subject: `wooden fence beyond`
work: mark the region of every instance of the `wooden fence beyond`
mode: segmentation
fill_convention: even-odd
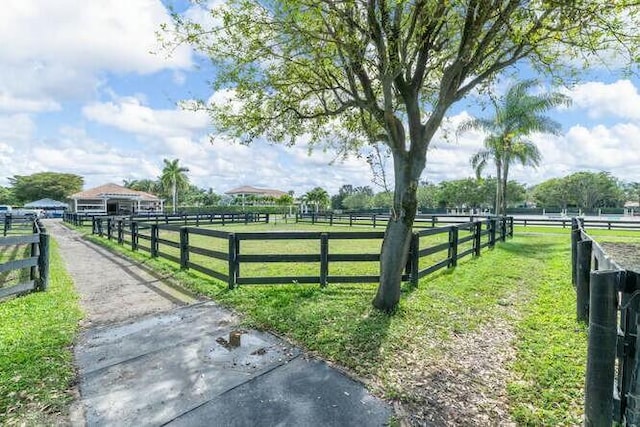
[[[638,324],[640,320],[640,274],[636,271],[624,269],[604,251],[602,247],[585,231],[582,219],[574,218],[572,225],[571,245],[572,249],[572,280],[576,288],[576,314],[578,320],[588,322],[589,328],[585,396],[585,415],[584,426],[611,426],[613,422],[631,426],[640,424],[640,338],[638,334]]]
[[[40,222],[30,217],[18,217],[14,216],[11,220],[11,227],[8,228],[13,232],[0,238],[0,248],[17,247],[24,245],[29,245],[29,256],[18,259],[10,259],[0,264],[0,274],[7,275],[13,271],[25,269],[29,269],[29,280],[8,286],[3,286],[0,282],[0,299],[15,295],[37,290],[43,291],[47,289],[49,278],[49,236]],[[25,223],[31,227],[31,233],[27,234],[18,234],[17,230],[25,228]]]
[[[380,261],[380,253],[330,253],[329,241],[355,239],[363,240],[372,239],[380,240],[385,236],[383,231],[341,231],[232,232],[194,227],[131,221],[93,218],[93,233],[130,247],[132,251],[145,250],[152,257],[160,257],[179,264],[181,268],[195,270],[226,283],[232,289],[239,285],[270,284],[318,284],[325,286],[330,283],[374,283],[379,281],[379,275],[330,275],[330,263],[347,262],[355,263]],[[513,236],[512,217],[495,217],[490,219],[417,231],[413,233],[409,256],[403,280],[416,284],[419,279],[442,268],[455,267],[459,259],[470,255],[479,256],[483,248],[492,247],[500,240]],[[246,254],[241,249],[241,241],[279,241],[284,240],[307,240],[316,241],[320,252],[309,254]],[[306,276],[246,276],[241,274],[243,265],[256,263],[315,263],[319,265],[317,274]],[[225,251],[210,249],[221,246],[221,242],[205,247],[195,246],[190,236],[201,236],[224,240]],[[194,255],[224,262],[226,269],[218,269],[193,261]],[[445,242],[428,246],[421,246],[421,238],[445,233],[447,237]],[[159,237],[162,230],[179,233],[179,241]],[[432,255],[442,256],[435,264],[425,265],[420,261]],[[467,231],[460,237],[460,231]]]

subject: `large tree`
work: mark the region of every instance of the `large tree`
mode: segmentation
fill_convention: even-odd
[[[490,161],[496,166],[497,183],[496,187],[495,214],[506,215],[508,178],[509,171],[511,164],[517,161],[522,165],[537,166],[541,159],[541,155],[535,144],[525,138],[534,133],[542,133],[559,134],[561,127],[559,123],[545,115],[553,107],[569,104],[570,100],[566,95],[559,93],[530,94],[529,92],[537,83],[533,80],[525,80],[509,87],[505,95],[495,100],[492,97],[494,110],[493,116],[486,118],[472,118],[461,125],[459,131],[465,131],[473,129],[484,131],[488,134],[484,141],[484,148],[472,156],[471,163],[478,177]]]
[[[81,191],[84,183],[84,178],[78,175],[66,173],[45,172],[25,176],[15,175],[8,179],[15,199],[19,203],[24,203],[38,200],[44,198],[50,198],[56,200],[63,200],[75,193]]]
[[[187,189],[189,185],[189,181],[186,173],[189,169],[180,165],[178,159],[171,160],[163,159],[164,165],[160,179],[163,189],[169,190],[172,197],[172,205],[173,213],[176,214],[177,204],[177,194],[179,189]]]
[[[563,178],[564,184],[571,196],[572,204],[584,210],[590,210],[605,207],[615,207],[623,204],[624,193],[620,182],[608,172],[594,172],[580,171]]]
[[[583,55],[618,46],[618,41],[631,38],[625,31],[635,33],[637,7],[629,6],[627,0],[582,0],[552,2],[544,0],[393,0],[271,0],[228,0],[225,5],[212,11],[213,19],[208,23],[188,18],[199,14],[174,14],[174,25],[165,27],[161,36],[170,50],[178,43],[187,43],[209,56],[217,67],[212,88],[223,91],[234,100],[228,103],[190,102],[191,107],[209,111],[218,131],[248,143],[257,138],[292,144],[302,134],[311,144],[323,141],[340,149],[343,153],[368,143],[385,144],[391,152],[394,180],[394,201],[381,252],[380,284],[373,305],[387,311],[393,310],[399,301],[401,277],[406,262],[416,209],[416,189],[425,166],[427,149],[449,108],[475,88],[488,84],[502,71],[525,59],[535,69],[554,71],[577,64]],[[635,52],[622,51],[618,54],[634,58]]]

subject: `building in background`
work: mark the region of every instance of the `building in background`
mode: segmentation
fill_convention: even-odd
[[[117,215],[126,215],[140,213],[161,213],[164,207],[163,200],[152,194],[127,188],[113,183],[110,183],[77,193],[70,196],[71,204],[71,211],[77,213],[87,213]]]

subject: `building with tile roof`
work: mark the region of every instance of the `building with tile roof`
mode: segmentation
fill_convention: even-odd
[[[162,212],[164,207],[164,201],[155,195],[148,193],[131,189],[113,183],[109,183],[104,185],[76,193],[70,196],[72,206],[71,207],[72,212],[81,213],[109,214],[114,215],[153,212]]]
[[[228,191],[224,194],[234,197],[237,204],[241,204],[242,206],[249,205],[273,205],[278,198],[289,193],[279,190],[273,189],[259,188],[245,185],[245,186],[238,187]]]

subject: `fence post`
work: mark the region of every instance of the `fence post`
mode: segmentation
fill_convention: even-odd
[[[185,226],[180,227],[180,267],[184,269],[188,268],[189,254],[189,241],[188,228]]]
[[[31,243],[30,252],[30,256],[32,257],[39,256],[39,248],[40,242],[33,242],[35,243]],[[35,280],[37,279],[36,274],[36,270],[37,270],[36,266],[34,266],[30,268],[30,280],[34,280],[34,283],[36,283]],[[36,221],[34,221],[33,224],[33,234],[35,234],[39,233],[38,227]]]
[[[431,227],[434,228],[435,228],[436,221],[436,217],[437,216],[433,215],[431,217]]]
[[[579,224],[577,218],[571,218],[571,243],[572,279],[572,284],[575,286],[577,282],[577,246],[581,236]]]
[[[48,287],[49,281],[49,259],[50,251],[49,247],[50,239],[49,235],[45,233],[40,233],[39,237],[40,241],[39,253],[38,262],[38,266],[40,277],[38,285],[39,290],[46,291]]]
[[[123,220],[118,220],[117,225],[117,240],[118,244],[123,244],[124,242],[124,227]]]
[[[328,279],[328,269],[329,265],[328,256],[329,247],[328,243],[329,241],[329,237],[328,233],[321,233],[320,236],[320,283],[321,287],[326,287]]]
[[[611,426],[613,419],[613,397],[616,353],[617,343],[617,295],[621,272],[609,270],[600,270],[591,273],[590,286],[590,301],[588,345],[585,396],[584,426]]]
[[[509,227],[508,236],[512,238],[513,238],[514,230],[514,217],[512,216],[510,217],[509,218]]]
[[[457,264],[458,240],[458,226],[450,226],[449,233],[449,249],[448,253],[449,261],[448,267],[455,267]]]
[[[98,232],[99,237],[104,237],[103,226],[103,219],[101,218],[97,218],[97,222]]]
[[[3,235],[6,236],[9,229],[10,228],[11,214],[5,214],[3,224]]]
[[[137,234],[138,236],[138,224],[139,223],[132,221],[130,225],[131,233],[131,245],[132,251],[136,251],[138,247]]]
[[[576,260],[577,264],[576,269],[576,306],[577,320],[581,322],[588,322],[589,318],[589,294],[592,250],[592,240],[585,240],[577,243],[577,251]]]
[[[476,221],[475,223],[474,234],[474,256],[480,256],[481,254],[481,250],[482,222],[480,221]]]
[[[151,257],[157,257],[158,255],[158,242],[159,232],[158,225],[156,224],[151,224],[151,232],[150,239],[151,237],[150,246],[150,253]]]
[[[506,241],[507,229],[507,218],[503,216],[500,220],[500,239],[502,242]]]
[[[353,215],[351,214],[349,214],[349,226],[351,227],[353,224]]]
[[[112,239],[112,231],[113,221],[111,217],[107,218],[107,239],[110,240]]]
[[[490,218],[489,221],[489,247],[491,248],[495,247],[496,237],[497,218]]]
[[[372,218],[373,222],[373,228],[376,228],[376,214],[373,214]]]
[[[229,289],[234,289],[237,285],[237,265],[237,254],[238,245],[236,243],[236,237],[235,233],[230,233],[228,236],[228,283]]]
[[[409,257],[410,257],[410,262],[409,281],[412,286],[418,286],[419,260],[419,233],[414,232],[411,237]]]
[[[97,234],[97,230],[96,219],[95,217],[92,217],[92,234]]]

